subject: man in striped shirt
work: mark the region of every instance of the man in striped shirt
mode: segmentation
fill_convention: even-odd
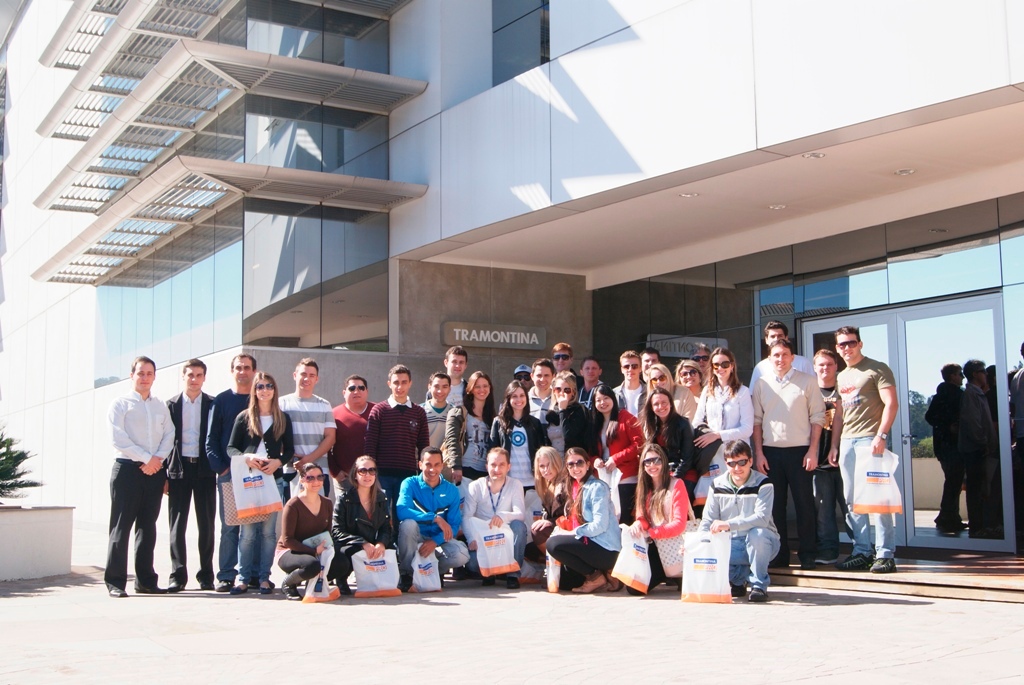
[[[335,441],[336,425],[331,405],[327,400],[312,393],[318,381],[318,364],[311,358],[303,358],[297,365],[293,375],[296,386],[296,392],[279,398],[279,406],[289,417],[292,423],[295,449],[295,458],[292,464],[285,466],[285,479],[291,481],[291,496],[299,492],[299,482],[295,472],[307,463],[317,463],[324,473],[328,473],[328,454]],[[329,479],[324,479],[322,493],[336,502],[336,495]]]

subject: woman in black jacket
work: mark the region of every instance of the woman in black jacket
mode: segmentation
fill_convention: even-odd
[[[672,396],[666,389],[658,387],[650,392],[640,413],[639,421],[646,443],[656,443],[664,449],[674,476],[681,479],[693,467],[695,458],[693,429],[689,420],[677,413]],[[695,482],[686,481],[687,491],[692,501],[694,495]]]
[[[562,371],[557,374],[552,382],[552,391],[555,404],[547,414],[547,420],[549,428],[549,436],[553,427],[558,431],[564,444],[563,455],[569,448],[576,447],[584,449],[593,461],[596,449],[590,411],[577,401],[577,392],[576,379],[572,371]],[[551,440],[553,446],[555,441]]]
[[[349,474],[349,479],[353,487],[342,492],[335,507],[332,534],[335,546],[335,554],[328,577],[334,579],[342,594],[351,594],[347,580],[353,569],[351,557],[362,550],[370,560],[382,558],[386,549],[394,549],[394,535],[390,501],[380,486],[377,476],[376,461],[367,455],[357,458]]]
[[[512,381],[507,387],[498,414],[493,420],[489,438],[488,448],[501,447],[508,451],[510,464],[509,476],[517,479],[527,488],[534,487],[534,461],[538,449],[547,444],[547,437],[541,422],[529,413],[529,403],[526,389],[520,381]]]

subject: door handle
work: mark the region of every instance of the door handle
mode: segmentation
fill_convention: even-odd
[[[912,440],[917,437],[911,434],[907,434],[902,437],[902,442],[906,445],[910,445],[912,441]]]

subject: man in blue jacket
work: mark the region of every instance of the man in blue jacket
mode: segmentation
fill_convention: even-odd
[[[398,548],[400,576],[399,588],[406,593],[412,586],[412,563],[417,552],[424,557],[434,553],[439,557],[438,568],[442,576],[450,569],[464,566],[469,561],[469,553],[466,544],[454,538],[461,525],[460,494],[457,487],[442,477],[443,461],[441,451],[434,447],[427,447],[422,451],[419,461],[420,475],[406,478],[402,483],[397,504],[397,516],[400,522],[398,534]]]

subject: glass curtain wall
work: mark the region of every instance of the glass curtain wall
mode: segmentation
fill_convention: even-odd
[[[492,82],[495,86],[529,70],[546,63],[550,60],[549,37],[549,3],[544,0],[492,0]]]

